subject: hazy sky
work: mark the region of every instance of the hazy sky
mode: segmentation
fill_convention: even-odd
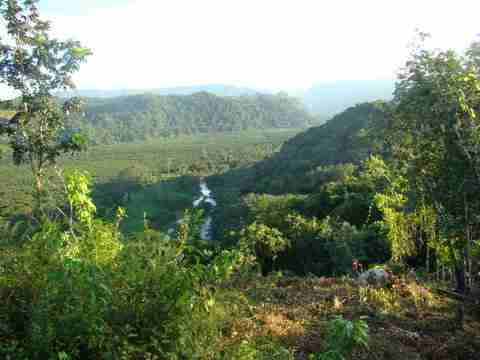
[[[413,37],[415,28],[432,33],[435,46],[463,50],[480,32],[480,0],[475,0],[265,0],[40,0],[42,13],[52,20],[56,37],[80,39],[84,45],[92,49],[94,54],[76,77],[78,88],[110,89],[127,88],[152,88],[213,83],[220,83],[276,90],[287,90],[307,88],[315,83],[343,79],[393,79],[399,66],[406,60],[408,43]]]

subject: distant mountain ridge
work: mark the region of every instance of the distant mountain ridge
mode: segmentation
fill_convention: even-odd
[[[395,80],[357,80],[353,81],[338,81],[330,83],[318,84],[306,91],[303,95],[303,102],[309,112],[326,116],[332,116],[360,103],[368,102],[378,100],[382,100],[387,101],[391,100],[395,85]]]
[[[263,93],[269,93],[266,91],[258,91],[250,88],[219,84],[206,84],[208,85],[186,86],[173,87],[150,89],[130,89],[108,90],[81,89],[59,92],[57,95],[61,97],[71,97],[76,96],[94,98],[108,98],[147,94],[160,95],[191,95],[200,92],[207,92],[217,96],[246,96],[257,95]]]
[[[289,94],[302,102],[308,112],[319,116],[323,119],[327,119],[347,109],[360,103],[381,100],[387,101],[391,100],[395,85],[395,80],[345,80],[318,84],[303,92],[296,91]],[[77,96],[91,98],[110,98],[149,94],[166,96],[173,95],[192,95],[196,93],[205,92],[221,97],[254,96],[264,94],[272,95],[272,91],[222,84],[206,84],[204,85],[169,87],[164,88],[142,89],[93,90],[83,89],[73,90],[56,93],[61,97],[68,97]]]

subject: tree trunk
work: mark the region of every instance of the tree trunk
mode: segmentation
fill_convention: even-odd
[[[429,277],[430,275],[430,249],[428,243],[426,245],[426,270]]]
[[[471,285],[470,278],[471,280],[471,266],[470,255],[471,249],[470,251],[471,244],[470,221],[470,213],[467,200],[465,195],[464,199],[465,215],[465,233],[466,245],[464,248],[464,266],[466,273],[467,281],[467,285],[469,289]]]
[[[34,178],[35,183],[34,185],[35,189],[34,200],[35,207],[33,212],[34,216],[42,215],[40,210],[42,203],[43,184],[42,177],[42,172],[40,168],[40,165],[32,154],[30,153],[29,158],[32,174]]]
[[[455,265],[456,291],[458,293],[462,295],[466,294],[465,270],[464,259],[459,259]],[[457,307],[456,320],[457,323],[460,328],[463,328],[464,316],[464,302],[459,302]]]
[[[37,200],[41,200],[41,199],[43,192],[44,187],[43,186],[43,179],[42,174],[40,170],[38,170],[35,174],[36,190]]]
[[[40,198],[43,191],[43,185],[41,175],[37,174],[36,175],[36,189],[37,197]]]
[[[466,292],[465,270],[464,262],[463,259],[456,262],[455,267],[456,290],[456,292],[460,293],[461,294],[465,294]]]

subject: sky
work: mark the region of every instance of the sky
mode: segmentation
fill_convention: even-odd
[[[308,88],[314,84],[339,80],[394,79],[399,69],[408,57],[408,45],[418,29],[433,34],[432,46],[463,51],[480,33],[480,1],[476,0],[256,0],[40,0],[41,13],[52,21],[54,35],[60,38],[75,38],[93,51],[93,55],[74,78],[79,89],[139,89],[219,83],[278,91],[295,91]]]

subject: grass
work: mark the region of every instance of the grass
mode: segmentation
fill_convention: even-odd
[[[347,319],[362,319],[368,323],[370,336],[370,345],[368,349],[360,349],[354,353],[352,359],[390,359],[395,360],[418,359],[460,360],[477,359],[477,355],[480,350],[480,320],[474,309],[470,309],[463,329],[457,329],[454,323],[455,303],[435,295],[425,286],[399,279],[391,289],[378,289],[367,287],[359,287],[352,279],[326,278],[271,277],[264,278],[238,279],[219,291],[224,301],[230,303],[231,312],[237,316],[232,318],[223,340],[223,347],[228,348],[240,343],[246,339],[264,339],[286,349],[293,354],[295,359],[307,359],[309,354],[321,352],[329,321],[340,315]]]

